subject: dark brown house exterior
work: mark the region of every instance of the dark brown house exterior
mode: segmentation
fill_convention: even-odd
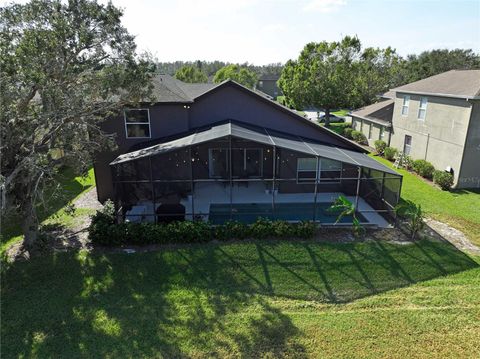
[[[323,208],[341,194],[353,197],[366,222],[385,224],[380,219],[391,215],[399,197],[401,176],[367,156],[362,148],[340,136],[307,120],[284,107],[232,81],[227,81],[220,84],[187,84],[165,75],[159,75],[154,80],[154,102],[137,108],[125,109],[123,115],[105,120],[103,131],[114,134],[118,147],[116,151],[98,154],[94,166],[99,201],[113,198],[122,220],[137,221],[160,221],[169,207],[174,213],[166,213],[176,219],[207,220],[216,223],[229,219],[250,221],[255,215],[288,220],[314,219],[324,223],[327,215]]]

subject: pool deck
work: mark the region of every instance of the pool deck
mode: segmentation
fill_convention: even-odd
[[[210,204],[230,204],[230,191],[229,186],[225,186],[220,183],[209,183],[196,183],[195,186],[193,202],[191,196],[181,201],[185,208],[187,213],[192,213],[192,201],[195,210],[195,214],[201,214],[207,221],[210,210]],[[268,191],[264,183],[258,182],[250,182],[247,187],[242,185],[234,184],[232,195],[232,203],[272,203],[272,195]],[[370,223],[382,228],[388,228],[392,226],[384,218],[374,211],[372,207],[360,197],[359,199],[357,211],[361,213]],[[275,196],[275,203],[310,203],[314,201],[314,193],[277,193]],[[330,192],[326,193],[317,193],[317,202],[331,203],[344,193],[339,192]],[[346,198],[353,202],[355,201],[355,196],[346,196]],[[192,219],[191,216],[187,215],[187,219]],[[342,224],[337,225],[342,227]]]

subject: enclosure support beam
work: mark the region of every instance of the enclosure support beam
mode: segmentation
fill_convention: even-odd
[[[190,171],[190,176],[191,192],[192,208],[191,206],[192,217],[192,221],[196,220],[195,219],[194,199],[194,190],[193,171],[193,161],[191,146],[189,146],[189,151]]]
[[[276,175],[276,164],[277,160],[276,156],[276,147],[274,144],[273,149],[273,166],[272,185],[272,216],[274,220],[275,218],[275,183]]]
[[[320,179],[319,177],[320,171],[319,164],[320,166],[320,157],[317,156],[316,159],[316,175],[314,191],[314,197],[313,216],[313,220],[315,223],[316,219],[316,215],[317,201],[318,183]]]
[[[358,167],[357,188],[356,189],[355,206],[355,211],[358,211],[359,193],[360,191],[360,183],[361,179],[362,169],[361,167]]]
[[[233,212],[233,189],[232,170],[232,136],[229,136],[229,147],[228,151],[229,151],[228,155],[229,161],[229,169],[230,197],[230,220],[232,220]]]
[[[156,209],[155,194],[153,178],[153,173],[151,156],[149,156],[150,177],[151,192],[152,196],[153,210],[154,223],[156,224],[157,222]]]

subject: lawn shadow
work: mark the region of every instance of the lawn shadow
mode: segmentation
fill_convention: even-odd
[[[306,356],[305,349],[299,341],[301,333],[289,316],[276,306],[269,298],[281,298],[329,303],[343,303],[435,278],[479,267],[475,261],[448,243],[423,240],[403,246],[377,241],[350,243],[323,243],[316,241],[256,241],[247,243],[194,245],[162,251],[130,254],[120,253],[67,253],[47,255],[27,262],[14,263],[2,278],[2,357],[50,357],[54,355],[61,357],[223,357],[227,356],[262,357]]]

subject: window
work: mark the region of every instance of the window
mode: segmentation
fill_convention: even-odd
[[[411,152],[412,141],[412,137],[408,135],[405,135],[404,142],[404,154],[408,156]]]
[[[379,135],[379,140],[384,140],[385,134],[384,127],[382,126],[380,126]]]
[[[423,120],[425,119],[427,106],[427,101],[428,103],[427,97],[421,97],[420,102],[420,104],[418,112],[418,119]]]
[[[342,168],[342,163],[334,160],[322,158],[320,161],[320,183],[337,183],[340,181]]]
[[[210,148],[209,151],[209,178],[226,178],[228,173],[228,150],[225,148]]]
[[[403,99],[403,103],[401,112],[402,116],[407,116],[408,114],[409,107],[410,97],[409,95],[405,95]]]
[[[149,109],[125,109],[124,112],[126,135],[127,138],[150,138],[150,124]]]
[[[373,125],[371,123],[369,126],[368,139],[370,140],[372,137],[372,129]]]
[[[232,167],[233,177],[241,178],[256,177],[261,177],[263,170],[263,163],[262,161],[263,153],[262,149],[258,148],[232,148]]]
[[[259,87],[263,87],[263,81],[259,81],[258,84]]]
[[[317,179],[319,183],[338,183],[341,177],[342,163],[338,161],[323,158],[319,160],[319,168],[317,169],[317,158],[298,158],[297,163],[297,183],[314,183]]]
[[[317,177],[317,158],[297,158],[297,183],[311,183],[315,181]]]

